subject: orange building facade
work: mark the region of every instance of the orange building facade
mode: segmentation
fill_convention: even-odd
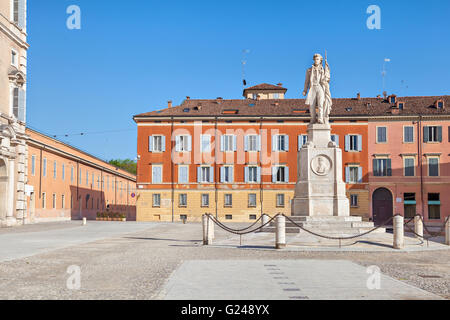
[[[30,223],[37,222],[76,220],[84,218],[95,220],[98,212],[118,212],[127,216],[127,220],[135,220],[135,197],[136,177],[131,174],[69,145],[38,132],[27,128],[28,142],[28,182],[26,187],[27,201],[27,217],[26,222]]]

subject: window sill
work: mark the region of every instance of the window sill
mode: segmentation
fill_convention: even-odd
[[[224,208],[232,208],[232,205],[224,205]]]
[[[276,208],[285,208],[285,205],[277,205]]]

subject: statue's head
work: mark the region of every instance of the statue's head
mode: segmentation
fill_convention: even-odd
[[[323,57],[320,54],[316,53],[313,58],[314,62],[314,65],[319,66],[317,65],[321,65],[323,61]]]

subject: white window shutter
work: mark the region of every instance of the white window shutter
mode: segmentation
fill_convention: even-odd
[[[289,136],[287,135],[285,135],[285,147],[284,151],[289,151]]]
[[[175,150],[176,152],[180,152],[181,148],[181,145],[180,136],[176,136],[175,139]]]
[[[233,149],[232,149],[234,152],[237,151],[237,139],[236,135],[233,135],[233,140],[232,138],[233,142]]]
[[[257,182],[260,183],[261,181],[261,167],[257,167]]]
[[[285,182],[288,183],[289,181],[289,167],[285,167]]]
[[[279,167],[272,167],[272,182],[274,183],[276,182],[276,178],[277,168]]]
[[[26,102],[26,92],[24,89],[20,88],[18,92],[18,120],[25,122]]]
[[[244,151],[246,151],[246,152],[250,149],[248,148],[249,142],[249,136],[244,136]]]
[[[349,183],[350,177],[350,169],[349,167],[345,167],[345,179],[346,183]]]
[[[153,152],[153,136],[149,136],[149,152]]]
[[[273,135],[272,138],[272,151],[277,151],[278,149],[277,143],[278,141],[277,137],[278,137],[277,135]]]
[[[229,171],[230,178],[230,182],[234,182],[234,167],[230,167],[230,173]]]
[[[209,182],[212,183],[213,183],[215,179],[214,178],[214,167],[210,167],[210,173]]]
[[[192,150],[192,136],[188,135],[190,136],[187,136],[188,142],[188,150],[186,151],[191,152]]]
[[[24,29],[26,25],[26,13],[25,4],[25,0],[19,0],[18,5],[18,18],[19,16],[18,23],[17,23],[20,29]]]
[[[197,167],[197,182],[200,183],[202,182],[201,176],[201,172],[202,168],[200,167],[201,166]]]
[[[350,147],[350,135],[345,135],[345,151],[349,151]]]
[[[244,171],[245,181],[244,179],[245,183],[247,183],[249,182],[249,167],[244,167]]]
[[[298,135],[298,150],[299,152],[302,148],[303,144],[303,140],[302,135]]]
[[[364,182],[362,180],[363,178],[362,167],[358,167],[358,182],[360,183]]]
[[[225,136],[221,135],[223,136],[220,136],[220,151],[224,152],[225,148],[224,143],[225,145],[224,141],[225,143]]]
[[[358,151],[360,151],[361,153],[362,149],[362,136],[360,135],[356,136],[358,137]]]
[[[334,140],[335,144],[336,142],[337,147],[339,147],[339,135],[334,135],[335,142]]]
[[[261,136],[259,135],[257,135],[257,151],[261,151]]]

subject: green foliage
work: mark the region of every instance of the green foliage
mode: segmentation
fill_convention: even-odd
[[[110,160],[109,163],[110,164],[122,169],[132,174],[136,175],[137,170],[137,166],[136,162],[130,159],[123,159],[125,160],[117,159],[113,159],[115,160]]]

